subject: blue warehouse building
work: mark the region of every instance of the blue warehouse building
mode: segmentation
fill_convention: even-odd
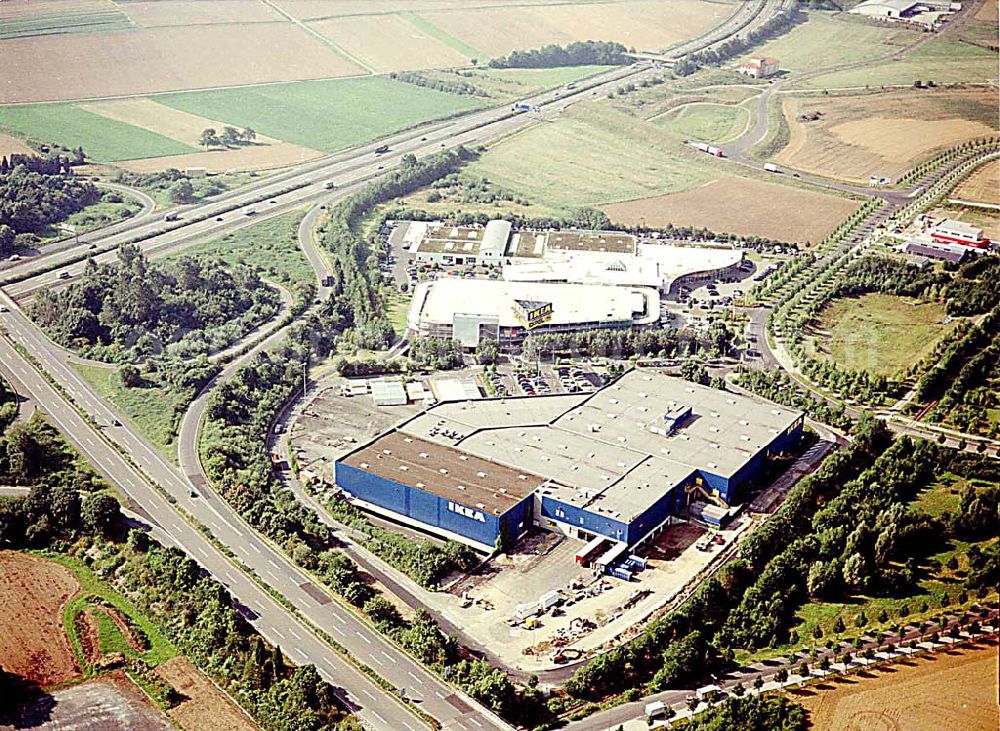
[[[803,414],[755,397],[740,396],[654,372],[633,370],[596,393],[439,403],[344,457],[336,465],[336,483],[362,507],[484,550],[491,550],[501,538],[509,544],[533,524],[587,541],[600,535],[632,547],[644,542],[677,517],[688,518],[691,504],[711,505],[716,512],[744,502],[769,458],[791,450],[802,433]]]

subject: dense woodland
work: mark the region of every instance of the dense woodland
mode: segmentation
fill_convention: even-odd
[[[131,362],[166,353],[182,356],[210,353],[223,348],[278,312],[279,300],[277,292],[263,283],[254,269],[240,266],[229,269],[218,263],[204,263],[186,256],[170,267],[149,263],[137,245],[120,246],[117,263],[101,264],[88,260],[81,277],[62,290],[43,290],[32,304],[30,314],[59,344],[75,348],[90,357],[111,362]]]
[[[114,178],[115,182],[156,193],[164,193],[172,203],[190,203],[205,199],[225,191],[226,187],[217,176],[209,177],[193,177],[175,168],[168,168],[160,172],[144,173],[137,173],[121,170],[116,173]]]
[[[6,157],[0,159],[0,258],[12,254],[18,244],[28,243],[71,215],[101,200],[102,194],[94,185],[73,175],[67,163],[62,158],[44,159],[12,154],[10,162]]]
[[[598,41],[581,41],[562,46],[551,44],[538,49],[524,51],[514,50],[508,56],[491,59],[488,64],[492,68],[541,68],[595,65],[624,65],[632,62],[632,58],[626,54],[628,50],[622,43]]]
[[[823,399],[812,397],[786,372],[782,370],[771,371],[748,369],[740,373],[737,379],[738,385],[758,395],[770,400],[805,412],[812,418],[846,432],[850,431],[853,423],[843,406],[835,406]]]

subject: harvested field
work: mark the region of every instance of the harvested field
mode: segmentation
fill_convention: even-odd
[[[77,104],[80,109],[139,128],[145,129],[193,147],[197,147],[202,131],[207,128],[214,128],[220,132],[226,123],[191,114],[160,104],[150,98],[130,98]],[[270,138],[258,137],[258,142],[277,142]]]
[[[98,32],[131,28],[132,24],[127,16],[119,10],[109,7],[105,9],[81,10],[69,10],[65,12],[31,15],[26,14],[11,18],[0,18],[0,40],[48,35],[55,35]]]
[[[379,72],[462,66],[468,65],[469,58],[448,45],[424,32],[405,18],[393,15],[365,15],[338,18],[311,23],[310,27],[331,40],[350,54]]]
[[[79,584],[69,571],[55,563],[24,554],[3,550],[0,554],[0,664],[6,670],[36,682],[43,687],[66,682],[80,674],[70,644],[63,627],[63,607],[80,589]]]
[[[720,23],[733,12],[734,7],[695,0],[671,0],[665,3],[657,0],[653,2],[626,2],[559,4],[540,6],[515,5],[511,6],[421,12],[421,16],[450,35],[492,56],[507,55],[511,50],[536,48],[553,43],[563,44],[589,39],[621,42],[641,50],[659,50],[694,36]]]
[[[783,185],[727,175],[689,191],[600,206],[614,222],[634,226],[643,221],[650,226],[668,225],[705,227],[713,231],[765,237],[788,242],[817,242],[859,206],[858,202],[817,192],[801,190]]]
[[[41,15],[50,15],[73,11],[77,12],[114,9],[114,4],[109,0],[6,0],[0,4],[0,19],[7,19],[20,18]]]
[[[967,179],[961,183],[951,195],[951,198],[991,204],[1000,204],[1000,160],[994,160],[985,164],[976,171]]]
[[[999,724],[997,701],[997,647],[967,649],[918,658],[905,665],[895,664],[891,672],[875,671],[865,676],[855,675],[843,680],[824,683],[820,687],[832,689],[791,694],[792,698],[807,708],[813,728],[858,731],[938,731],[946,728],[967,731],[994,731]]]
[[[169,714],[183,729],[211,729],[215,731],[255,731],[258,727],[227,694],[223,692],[185,657],[177,657],[158,666],[155,673],[181,693],[184,699],[180,704],[170,709]]]
[[[783,100],[783,110],[790,129],[789,143],[774,158],[776,162],[819,175],[864,183],[873,174],[894,178],[937,150],[972,138],[993,134],[997,127],[996,99],[994,93],[984,88],[948,91],[905,90],[886,93],[836,97],[788,97]],[[817,120],[803,121],[801,116],[821,115]]]
[[[985,0],[985,1],[975,15],[975,19],[982,22],[997,23],[998,21],[998,8],[1000,8],[1000,4],[995,0]]]
[[[38,698],[28,703],[11,726],[0,724],[0,730],[31,728],[37,731],[175,731],[175,727],[149,700],[142,690],[121,670]]]
[[[273,8],[258,0],[215,0],[208,2],[197,0],[158,0],[151,2],[130,2],[121,6],[135,23],[142,27],[148,27],[232,23],[275,22],[283,20],[282,16]]]
[[[0,103],[80,99],[280,81],[338,77],[364,73],[358,66],[291,23],[252,23],[227,25],[204,25],[74,34],[71,42],[54,35],[6,41],[0,58]]]
[[[241,147],[223,150],[215,150],[183,155],[137,159],[118,162],[116,166],[135,172],[153,172],[165,170],[169,168],[204,167],[209,172],[219,172],[257,170],[264,170],[284,167],[320,157],[325,153],[289,143],[280,142]]]
[[[5,157],[13,154],[36,155],[35,151],[29,146],[20,140],[7,134],[0,133],[0,157]]]

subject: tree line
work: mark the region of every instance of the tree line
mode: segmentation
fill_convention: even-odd
[[[739,373],[737,380],[738,385],[760,396],[783,405],[806,412],[811,418],[849,433],[854,423],[847,414],[844,406],[833,405],[821,398],[814,398],[807,392],[784,370],[767,371],[748,369]]]
[[[780,12],[759,27],[743,35],[737,35],[709,49],[686,55],[673,66],[673,72],[679,76],[687,76],[695,72],[703,65],[719,65],[730,59],[735,58],[766,42],[790,30],[796,25],[806,20],[806,16],[796,8],[780,11]]]
[[[552,43],[541,48],[523,51],[515,50],[506,56],[492,59],[488,62],[491,68],[545,68],[590,65],[625,65],[631,63],[633,59],[627,55],[628,50],[622,43],[599,41],[581,41],[562,46]]]
[[[170,352],[180,355],[209,353],[231,343],[260,323],[275,315],[280,305],[278,292],[264,284],[255,270],[245,266],[229,268],[218,262],[205,263],[185,256],[172,266],[151,264],[136,244],[124,244],[118,249],[118,262],[99,264],[89,258],[81,277],[62,290],[43,290],[29,308],[31,316],[60,344],[77,349],[87,356],[112,362],[130,362],[149,356]]]

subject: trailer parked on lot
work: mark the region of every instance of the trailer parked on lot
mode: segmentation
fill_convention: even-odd
[[[589,542],[576,554],[575,559],[577,564],[583,567],[587,567],[593,559],[596,556],[603,550],[604,546],[610,539],[603,536],[597,536]]]

